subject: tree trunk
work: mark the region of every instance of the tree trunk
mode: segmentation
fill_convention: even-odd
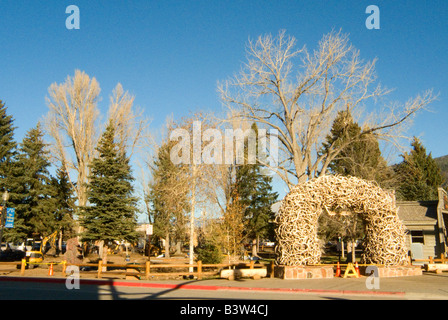
[[[179,239],[176,243],[176,253],[174,254],[178,255],[182,253],[181,246],[182,243]]]
[[[59,233],[58,246],[57,254],[60,255],[58,254],[63,254],[62,251],[62,243],[63,233],[62,228]]]
[[[192,190],[191,206],[190,227],[190,233],[189,254],[189,264],[192,266],[194,263],[194,223],[195,207],[195,203],[196,175],[196,166],[194,166],[193,169],[193,173]],[[189,267],[189,272],[193,273],[193,267]]]
[[[352,248],[352,262],[355,263],[355,242],[353,239],[351,244]]]
[[[103,266],[104,265],[107,264],[107,252],[108,246],[106,245],[105,244],[104,240],[100,240],[98,243],[98,250],[99,256],[102,261]],[[102,270],[103,272],[107,271],[107,267],[103,267]]]
[[[106,245],[105,244],[103,250],[103,254],[102,261],[103,265],[106,265],[107,263],[108,250],[108,246]],[[104,266],[102,269],[103,272],[106,272],[107,270],[107,266]]]
[[[169,232],[166,233],[165,242],[165,258],[170,258],[170,237]]]
[[[103,249],[104,241],[100,240],[102,241],[98,241],[97,243],[98,249],[98,255],[101,260],[103,256]]]
[[[257,239],[254,238],[252,241],[252,254],[250,255],[254,256],[252,257],[257,256]]]

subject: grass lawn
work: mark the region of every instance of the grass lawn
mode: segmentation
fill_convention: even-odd
[[[339,261],[339,257],[337,254],[331,255],[333,254],[328,254],[326,255],[322,255],[321,258],[321,263],[325,264],[326,263],[330,264],[334,264],[338,262],[338,261],[343,264],[345,264],[347,261],[347,256],[346,254],[344,258],[341,257]],[[361,255],[359,254],[357,254],[355,258],[355,262],[356,261],[359,263],[361,259]],[[351,258],[351,253],[350,256]]]

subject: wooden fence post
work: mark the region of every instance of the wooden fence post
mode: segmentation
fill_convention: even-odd
[[[254,262],[256,261],[252,260],[250,262],[250,269],[254,269]]]
[[[102,262],[101,258],[98,262],[98,273],[97,278],[100,279],[101,279],[102,266]]]
[[[429,258],[429,263],[432,264],[434,263],[433,257],[431,255]]]
[[[21,270],[20,275],[23,276],[24,276],[25,271],[26,267],[26,259],[22,259],[21,264]]]
[[[441,253],[441,263],[444,264],[445,262],[445,254],[443,253]]]
[[[149,280],[150,274],[150,261],[148,261],[150,260],[146,261],[146,266],[145,275],[147,280]]]
[[[65,276],[66,276],[66,265],[67,261],[65,260],[63,261],[62,262],[62,275]]]
[[[198,273],[197,278],[198,280],[202,280],[202,262],[200,259],[197,263],[197,271]]]
[[[271,261],[270,264],[270,277],[271,279],[274,278],[274,261]]]

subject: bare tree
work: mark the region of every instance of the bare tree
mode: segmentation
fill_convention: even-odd
[[[189,247],[190,265],[194,264],[194,239],[196,232],[195,223],[195,216],[200,210],[207,200],[207,190],[209,186],[207,177],[209,177],[212,172],[215,165],[203,164],[204,150],[202,144],[203,140],[207,140],[205,134],[207,128],[216,128],[216,123],[210,120],[210,116],[202,113],[197,113],[188,118],[182,119],[179,123],[174,125],[169,136],[171,141],[177,141],[176,145],[184,146],[180,148],[177,147],[172,149],[171,158],[174,159],[179,157],[179,153],[183,153],[181,157],[185,160],[189,160],[182,164],[188,183],[187,188],[189,196],[190,212],[189,231]],[[193,267],[190,267],[190,272],[193,272]],[[187,157],[184,156],[188,153]]]
[[[275,38],[270,35],[260,36],[255,42],[249,41],[247,49],[248,60],[239,74],[230,79],[219,84],[218,89],[224,104],[237,117],[258,123],[260,127],[265,127],[276,130],[276,134],[268,136],[279,140],[279,165],[273,166],[266,162],[262,163],[277,173],[289,187],[326,172],[329,164],[344,147],[360,137],[356,137],[342,145],[331,145],[324,154],[317,153],[326,134],[328,133],[338,110],[348,109],[355,114],[371,101],[375,102],[392,91],[375,84],[376,80],[375,68],[376,60],[365,62],[360,58],[359,53],[350,43],[347,35],[334,31],[324,35],[317,48],[311,53],[304,47],[296,49],[296,39],[281,31]],[[368,117],[364,118],[365,129],[361,131],[360,136],[366,133],[372,133],[381,138],[392,140],[400,135],[393,131],[398,129],[435,98],[430,90],[403,104],[391,104]]]
[[[85,183],[89,174],[88,166],[94,156],[99,134],[98,129],[98,123],[99,111],[97,107],[100,92],[100,88],[99,84],[95,78],[91,78],[84,72],[76,70],[73,77],[68,76],[65,82],[60,84],[52,83],[48,90],[49,97],[46,98],[49,109],[46,119],[46,128],[49,135],[54,141],[52,153],[56,159],[65,165],[65,169],[71,182],[75,181],[70,175],[74,170],[76,174],[76,179],[77,183],[73,186],[76,191],[79,206],[84,206],[87,200]]]
[[[104,125],[99,122],[100,113],[97,105],[99,100],[100,88],[99,84],[95,78],[90,78],[86,73],[76,69],[74,76],[68,76],[63,84],[52,83],[48,90],[49,95],[46,99],[49,109],[46,119],[46,130],[53,141],[53,155],[55,160],[65,165],[65,170],[69,176],[71,182],[78,181],[73,186],[76,191],[79,206],[86,206],[86,184],[89,174],[89,166],[96,153],[95,148]],[[107,124],[111,121],[116,125],[116,140],[121,150],[125,151],[129,159],[133,154],[135,149],[145,134],[149,121],[142,117],[142,111],[134,112],[134,97],[124,90],[119,82],[111,94]]]
[[[141,109],[134,113],[134,101],[135,97],[124,91],[122,85],[118,82],[110,97],[109,115],[108,118],[115,123],[116,131],[116,140],[118,145],[121,150],[126,150],[128,157],[131,157],[141,141],[146,134],[146,129],[148,128],[149,120],[143,117],[143,113]]]

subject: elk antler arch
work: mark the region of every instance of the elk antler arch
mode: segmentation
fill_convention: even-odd
[[[330,213],[334,213],[346,209],[358,214],[362,214],[366,222],[366,229],[365,248],[362,262],[389,265],[407,265],[407,250],[405,244],[405,229],[397,213],[392,194],[381,189],[376,183],[353,177],[334,176],[326,175],[295,186],[287,195],[283,201],[276,219],[277,226],[276,230],[277,242],[276,250],[277,256],[277,263],[281,265],[306,265],[320,263],[321,252],[317,234],[319,216],[325,210]]]

